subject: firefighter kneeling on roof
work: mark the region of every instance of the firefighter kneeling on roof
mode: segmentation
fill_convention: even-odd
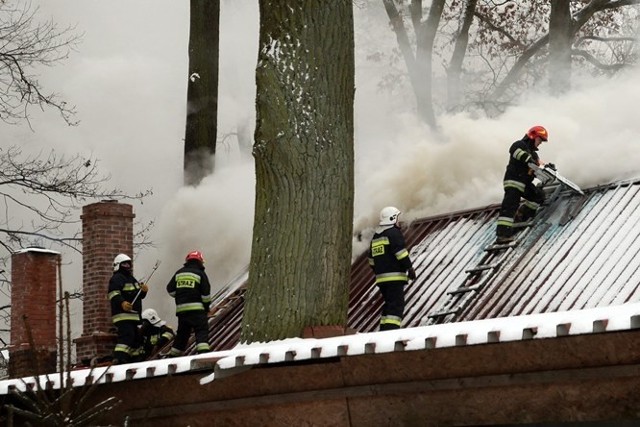
[[[144,360],[149,358],[157,353],[174,338],[175,334],[173,329],[167,325],[165,321],[161,319],[154,309],[149,308],[144,310],[141,315],[142,319],[142,324],[140,330],[140,335],[142,336],[144,355]]]
[[[175,299],[176,307],[176,314],[178,318],[178,327],[175,340],[169,356],[178,356],[182,355],[187,346],[191,331],[195,331],[196,349],[197,353],[204,353],[210,350],[208,342],[208,313],[211,300],[209,279],[205,272],[204,259],[200,251],[193,251],[186,255],[184,266],[176,272],[167,286],[167,292]]]
[[[416,275],[412,265],[402,232],[398,227],[398,219],[401,212],[396,207],[386,207],[381,210],[379,225],[371,241],[368,259],[376,277],[376,283],[384,299],[380,324],[380,331],[396,329],[401,327],[405,307],[404,286],[408,284],[408,279],[415,280]]]

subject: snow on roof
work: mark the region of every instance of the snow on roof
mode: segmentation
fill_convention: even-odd
[[[590,309],[442,324],[380,332],[365,333],[320,339],[292,339],[247,345],[240,345],[233,349],[183,357],[79,370],[68,372],[74,388],[91,383],[114,383],[195,371],[204,372],[200,383],[205,384],[228,375],[231,369],[285,362],[294,363],[301,361],[334,357],[348,357],[366,354],[377,354],[399,351],[427,350],[449,347],[499,343],[532,339],[540,339],[585,334],[603,333],[640,328],[640,302],[623,305]],[[7,395],[11,389],[25,390],[34,388],[37,380],[43,388],[47,386],[57,389],[67,381],[64,375],[56,374],[0,381],[0,395]],[[204,370],[214,371],[205,375]]]
[[[43,253],[59,255],[61,253],[60,252],[47,249],[46,249],[42,247],[26,247],[28,248],[21,249],[13,253],[15,254],[28,253]]]

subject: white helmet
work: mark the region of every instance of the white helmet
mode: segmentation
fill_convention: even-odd
[[[113,265],[113,269],[114,271],[118,271],[122,262],[131,262],[131,258],[125,254],[119,254],[114,258]]]
[[[146,320],[153,325],[158,327],[163,326],[167,323],[163,321],[159,318],[159,317],[157,313],[154,309],[146,309],[142,312],[141,316],[143,320]]]
[[[396,208],[397,207],[389,206],[384,208],[380,212],[380,219],[379,226],[391,225],[395,225],[397,223],[399,215],[400,215],[401,211]]]

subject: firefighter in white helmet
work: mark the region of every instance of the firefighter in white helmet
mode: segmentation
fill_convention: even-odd
[[[132,260],[127,254],[118,254],[113,261],[113,273],[108,286],[108,297],[111,307],[112,321],[117,330],[117,343],[114,349],[113,364],[129,363],[140,351],[140,341],[138,337],[138,327],[141,323],[140,314],[142,310],[142,304],[141,300],[145,298],[148,291],[147,284],[138,282],[132,273]]]
[[[401,328],[405,303],[404,288],[408,283],[408,279],[415,280],[416,275],[405,244],[405,239],[398,225],[399,216],[401,212],[396,207],[391,206],[381,209],[379,227],[376,229],[370,244],[368,259],[376,277],[375,282],[379,289],[384,300],[380,321],[380,331]]]
[[[162,350],[168,343],[174,339],[175,334],[173,329],[162,320],[154,309],[148,308],[143,311],[141,316],[142,320],[142,324],[140,330],[140,334],[143,341],[144,358],[147,359]]]

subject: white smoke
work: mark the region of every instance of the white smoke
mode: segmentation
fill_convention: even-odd
[[[172,317],[173,304],[163,287],[189,250],[202,249],[213,284],[218,289],[247,265],[250,256],[255,180],[252,159],[243,155],[234,134],[242,129],[252,135],[255,113],[255,71],[258,43],[258,5],[254,0],[226,0],[222,1],[219,103],[219,135],[226,139],[218,148],[215,173],[196,187],[182,188],[182,147],[186,106],[188,24],[189,3],[163,0],[92,2],[81,0],[63,2],[34,1],[57,22],[77,23],[86,40],[65,65],[47,70],[43,80],[79,107],[80,126],[68,129],[57,116],[47,113],[33,117],[36,134],[23,127],[2,127],[4,139],[73,153],[89,151],[101,160],[101,166],[113,175],[113,182],[132,192],[152,187],[155,195],[134,208],[137,221],[157,220],[152,238],[157,248],[136,253],[136,276],[145,277],[158,259],[162,263],[153,278],[146,306],[157,308],[162,317]],[[438,117],[439,127],[433,132],[413,115],[415,101],[407,92],[378,92],[378,83],[387,70],[386,65],[367,61],[363,45],[394,49],[396,43],[381,3],[360,3],[356,9],[356,183],[354,232],[368,231],[376,223],[379,210],[388,204],[401,208],[405,220],[500,202],[508,147],[534,124],[544,125],[550,131],[550,141],[541,147],[541,159],[556,164],[560,173],[584,187],[637,176],[640,170],[640,121],[636,117],[635,101],[640,93],[640,79],[635,68],[614,79],[581,86],[558,98],[539,93],[523,97],[521,105],[511,108],[498,118],[473,117],[463,114]],[[78,285],[81,268],[77,256],[62,274]],[[362,243],[355,241],[355,252],[363,250]]]

